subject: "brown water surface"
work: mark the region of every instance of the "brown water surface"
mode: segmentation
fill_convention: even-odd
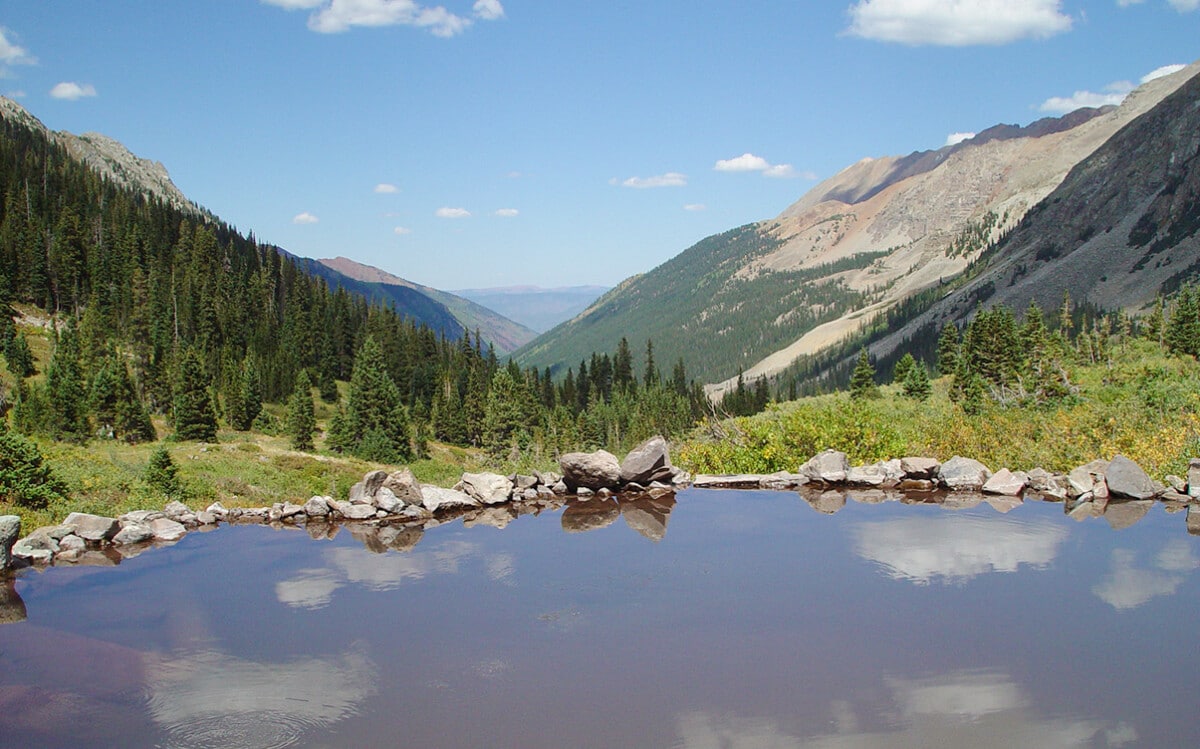
[[[1200,539],[1187,533],[1183,516],[1154,505],[1117,505],[1104,517],[1066,517],[1060,504],[955,498],[907,504],[882,493],[814,494],[690,490],[671,499],[579,503],[534,517],[504,511],[423,530],[308,529],[312,532],[228,526],[125,561],[117,567],[57,567],[0,585],[0,747],[663,747],[755,749],[769,747],[1200,747],[1199,693]]]

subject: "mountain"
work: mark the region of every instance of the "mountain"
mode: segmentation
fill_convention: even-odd
[[[534,339],[537,333],[518,322],[494,311],[486,306],[452,292],[448,292],[417,284],[374,267],[343,257],[316,260],[326,268],[367,286],[379,295],[406,295],[410,292],[421,294],[444,306],[464,329],[479,332],[485,342],[491,344],[499,355],[507,355]]]
[[[1101,309],[1139,311],[1161,294],[1171,292],[1200,275],[1200,77],[1197,65],[1190,67],[1191,77],[1152,109],[1132,121],[1077,165],[1050,195],[1031,209],[1015,229],[987,253],[969,281],[931,305],[928,309],[870,346],[878,357],[893,357],[916,341],[934,336],[945,322],[965,320],[979,303],[1004,304],[1020,312],[1033,300],[1047,310],[1059,306],[1067,292],[1075,303],[1084,302]]]
[[[521,364],[566,368],[593,351],[610,351],[623,335],[637,352],[647,338],[653,339],[657,361],[669,363],[681,357],[692,374],[718,384],[710,390],[719,394],[735,384],[739,371],[749,378],[779,374],[800,357],[817,354],[866,331],[910,299],[960,275],[990,245],[1016,227],[1029,210],[1058,187],[1072,169],[1130,123],[1153,108],[1200,70],[1197,65],[1141,85],[1119,107],[1081,110],[1026,126],[998,125],[954,146],[902,156],[861,160],[823,182],[775,218],[709,237],[648,273],[628,279],[575,318],[545,334],[516,354]]]
[[[578,315],[607,291],[608,287],[584,285],[571,287],[545,288],[530,286],[520,286],[457,290],[450,293],[470,300],[516,321],[538,333],[544,333],[557,325]]]

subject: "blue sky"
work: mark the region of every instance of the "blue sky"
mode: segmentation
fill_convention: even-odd
[[[1001,122],[1021,124],[1080,105],[1117,100],[1149,72],[1200,58],[1200,0],[967,0],[709,1],[443,0],[442,6],[418,0],[0,0],[0,92],[16,99],[52,129],[101,132],[120,140],[139,156],[163,162],[184,193],[244,231],[306,257],[345,255],[422,283],[445,289],[510,285],[612,284],[662,263],[704,236],[778,214],[820,180],[861,158],[941,147],[953,133],[971,133]]]

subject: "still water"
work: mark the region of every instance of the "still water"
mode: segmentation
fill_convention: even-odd
[[[1200,538],[1188,535],[1183,516],[1148,503],[1115,508],[1109,517],[1073,520],[1055,503],[872,504],[791,493],[689,490],[667,499],[626,504],[602,500],[513,519],[503,530],[459,521],[381,539],[343,531],[316,541],[303,531],[228,526],[125,561],[115,568],[64,567],[22,574],[0,600],[0,627],[0,747],[663,747],[756,749],[764,747],[1200,747]]]

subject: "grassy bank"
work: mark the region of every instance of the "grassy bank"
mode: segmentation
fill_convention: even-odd
[[[1155,344],[1134,340],[1113,353],[1112,363],[1075,367],[1071,374],[1078,394],[1062,402],[1038,408],[1003,407],[991,402],[978,414],[969,415],[949,399],[950,378],[935,380],[933,397],[922,403],[903,396],[897,386],[883,387],[881,398],[853,401],[844,392],[774,405],[758,416],[728,420],[696,433],[676,450],[676,462],[694,472],[719,473],[793,471],[814,454],[827,447],[845,451],[853,464],[909,455],[927,455],[944,460],[956,454],[976,458],[993,468],[1068,470],[1099,457],[1110,458],[1118,452],[1134,460],[1159,480],[1168,474],[1184,475],[1190,457],[1200,457],[1200,364],[1191,357],[1167,356]]]

